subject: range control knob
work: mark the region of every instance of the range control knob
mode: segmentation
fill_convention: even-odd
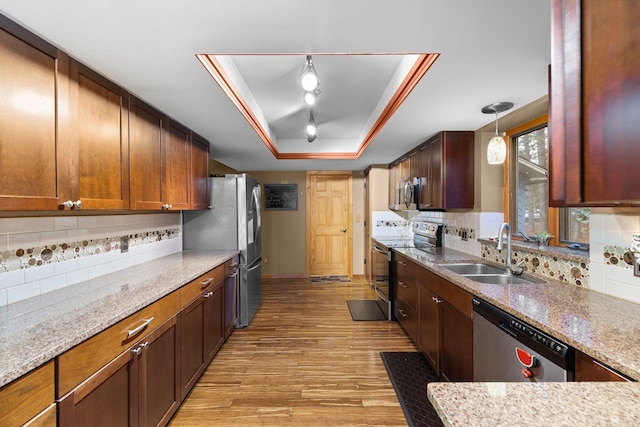
[[[532,378],[533,376],[533,372],[528,368],[523,368],[522,371],[524,378]]]

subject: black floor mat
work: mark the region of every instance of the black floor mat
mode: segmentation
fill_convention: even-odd
[[[387,319],[375,300],[346,300],[351,314],[352,320],[357,321],[368,321],[385,320]]]
[[[380,354],[403,410],[409,426],[416,427],[423,427],[444,426],[428,399],[426,389],[429,382],[441,381],[421,353],[417,352],[381,352]]]

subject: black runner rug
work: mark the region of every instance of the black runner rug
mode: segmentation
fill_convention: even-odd
[[[387,319],[375,300],[347,300],[348,305],[352,319],[355,321],[370,321],[385,320]]]
[[[381,352],[380,354],[407,420],[409,426],[416,427],[425,427],[444,426],[428,399],[426,389],[429,382],[441,381],[422,354],[418,352]]]

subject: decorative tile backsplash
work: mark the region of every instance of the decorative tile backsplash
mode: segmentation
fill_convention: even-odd
[[[182,215],[178,212],[120,215],[0,218],[0,306],[30,298],[165,256],[182,250]],[[129,236],[128,253],[121,252],[120,241],[122,236]]]
[[[120,250],[120,243],[122,236],[113,236],[104,238],[66,242],[61,243],[27,248],[9,249],[3,251],[0,255],[0,274],[5,272],[42,266],[42,265],[66,261],[72,259]],[[174,228],[137,233],[129,235],[129,248],[179,236],[180,228]]]
[[[548,255],[537,253],[528,252],[519,248],[512,250],[512,262],[515,264],[524,260],[523,266],[526,272],[581,286],[589,287],[589,265],[585,262],[579,262],[550,254]],[[506,255],[501,251],[497,250],[493,244],[486,244],[482,243],[482,257],[493,262],[504,264]]]

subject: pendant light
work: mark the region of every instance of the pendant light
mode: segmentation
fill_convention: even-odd
[[[514,104],[511,102],[500,102],[484,106],[481,111],[486,114],[491,114],[495,113],[496,117],[495,123],[496,127],[495,136],[490,140],[487,151],[487,159],[489,164],[503,164],[506,158],[506,143],[503,137],[499,134],[498,127],[498,114],[512,108]]]
[[[317,126],[318,126],[314,118],[312,109],[311,111],[310,109],[310,117],[307,125],[306,128],[307,139],[309,143],[313,142],[316,138],[317,134]]]
[[[301,82],[302,86],[305,91],[311,92],[315,90],[318,84],[318,80],[316,72],[311,55],[307,55],[305,64],[303,67],[301,77]]]

